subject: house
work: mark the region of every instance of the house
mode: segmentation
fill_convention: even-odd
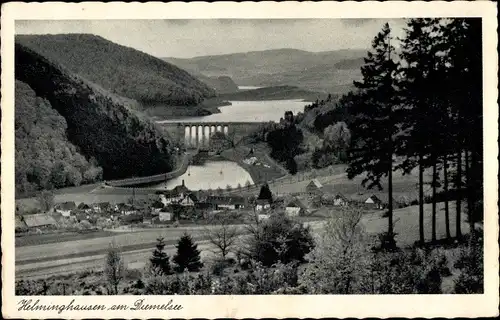
[[[375,195],[372,195],[366,199],[363,203],[364,207],[370,209],[383,209],[384,207],[384,206],[381,200]]]
[[[155,216],[159,215],[158,214],[164,207],[163,203],[159,200],[156,200],[152,202],[150,206],[151,208],[151,215]]]
[[[86,213],[90,213],[92,210],[92,208],[88,205],[82,202],[78,205],[77,209]]]
[[[188,194],[184,194],[184,196],[178,203],[183,206],[187,206],[194,207],[195,205],[198,201],[197,197],[192,193],[186,193]]]
[[[184,180],[182,180],[182,184],[177,186],[171,190],[166,190],[159,193],[160,199],[160,200],[164,205],[165,206],[172,203],[177,203],[183,200],[186,195],[186,194],[191,193],[189,189],[185,186]]]
[[[118,209],[117,211],[122,215],[127,215],[136,214],[137,212],[136,208],[130,204],[127,204],[121,203],[117,205]]]
[[[309,194],[313,195],[322,194],[323,185],[320,183],[318,179],[313,179],[306,187],[306,192]]]
[[[75,202],[71,201],[67,201],[69,202],[57,203],[54,207],[55,212],[60,214],[65,217],[69,217],[70,216],[72,211],[76,209],[76,205]]]
[[[305,214],[308,210],[304,203],[297,198],[295,198],[288,203],[285,208],[285,211],[288,216],[297,216]]]
[[[159,214],[158,219],[159,217],[159,221],[164,222],[168,221],[172,221],[173,217],[174,216],[172,212],[162,211],[160,211]]]
[[[54,218],[51,216],[45,213],[41,213],[39,214],[23,215],[23,219],[26,225],[29,229],[38,228],[46,228],[55,227],[57,224]]]
[[[325,195],[321,197],[321,201],[322,205],[329,206],[347,206],[349,205],[349,201],[343,194],[339,193],[333,196],[331,195]]]
[[[260,211],[267,210],[271,208],[272,200],[270,199],[257,199],[255,203],[255,209],[256,211]]]
[[[111,206],[109,202],[100,202],[102,203],[97,203],[92,205],[92,210],[97,213],[102,213],[106,212],[111,209]]]
[[[244,198],[240,196],[208,196],[206,200],[206,202],[210,204],[214,210],[232,210],[241,209],[245,207],[245,203],[246,203]]]

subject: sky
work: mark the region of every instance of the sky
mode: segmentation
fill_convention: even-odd
[[[314,52],[344,49],[368,49],[374,36],[379,32],[385,22],[389,22],[396,36],[402,36],[402,29],[405,23],[403,19],[282,19],[219,19],[189,20],[172,19],[168,20],[16,20],[16,34],[49,34],[72,33],[88,33],[98,35],[116,43],[137,49],[157,57],[168,57],[189,58],[197,56],[211,55],[285,48],[299,49]]]

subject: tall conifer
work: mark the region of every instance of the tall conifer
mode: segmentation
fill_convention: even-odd
[[[381,31],[374,39],[372,43],[372,50],[368,52],[364,65],[361,69],[363,81],[354,83],[358,91],[351,109],[354,118],[351,126],[352,142],[349,157],[349,165],[347,172],[349,178],[366,173],[363,185],[369,188],[375,187],[382,189],[381,179],[388,176],[388,235],[393,236],[393,208],[392,183],[393,157],[395,146],[393,139],[396,131],[396,120],[394,116],[395,108],[398,103],[394,76],[398,66],[393,59],[394,48],[391,42],[391,27],[386,23]]]

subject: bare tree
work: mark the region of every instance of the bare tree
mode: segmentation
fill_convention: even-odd
[[[221,255],[222,259],[226,258],[227,254],[233,250],[237,242],[237,238],[239,233],[237,228],[234,224],[235,219],[236,215],[228,213],[224,213],[219,215],[215,215],[212,217],[210,226],[206,228],[209,243],[215,246],[214,253]]]
[[[332,216],[325,224],[323,232],[319,238],[315,248],[308,256],[309,263],[305,270],[304,279],[305,285],[309,287],[313,293],[318,293],[348,294],[359,291],[363,285],[358,279],[363,278],[362,275],[368,267],[369,255],[367,247],[366,240],[361,223],[362,210],[355,208],[344,208],[339,215]]]
[[[37,196],[37,201],[42,211],[46,212],[52,209],[54,205],[55,200],[54,199],[54,194],[52,191],[48,190],[42,190]]]
[[[107,281],[108,289],[112,294],[117,295],[118,293],[118,286],[122,279],[123,281],[124,273],[125,269],[123,259],[119,249],[113,240],[110,244],[105,260],[105,268],[104,273]]]

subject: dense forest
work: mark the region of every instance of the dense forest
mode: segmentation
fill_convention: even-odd
[[[36,96],[35,92],[25,83],[16,80],[15,89],[15,144],[16,148],[15,159],[15,171],[16,191],[22,194],[36,191],[41,188],[45,189],[58,188],[66,186],[77,186],[84,183],[91,183],[102,178],[102,169],[96,163],[95,159],[88,160],[79,152],[77,147],[69,142],[66,136],[67,125],[66,121],[50,104],[47,100]]]
[[[68,141],[78,148],[80,153],[88,159],[95,158],[96,164],[103,168],[103,179],[114,179],[135,176],[156,174],[172,170],[173,164],[173,147],[156,126],[144,117],[129,108],[113,95],[82,79],[20,44],[16,42],[15,53],[15,78],[29,85],[41,101],[46,101],[45,107],[52,106],[65,120],[67,125],[65,131]],[[36,140],[32,136],[26,136],[27,140],[19,144],[33,145]],[[58,127],[63,127],[65,123],[61,121],[52,123],[54,130]],[[42,184],[36,186],[41,188],[46,186]],[[34,119],[35,123],[41,119]]]
[[[40,54],[50,61],[58,63],[69,71],[82,77],[96,84],[113,93],[136,100],[146,105],[159,104],[181,106],[193,106],[198,104],[206,98],[215,96],[215,91],[185,71],[160,59],[134,49],[116,44],[101,37],[89,34],[66,34],[62,35],[16,35],[16,42]]]

